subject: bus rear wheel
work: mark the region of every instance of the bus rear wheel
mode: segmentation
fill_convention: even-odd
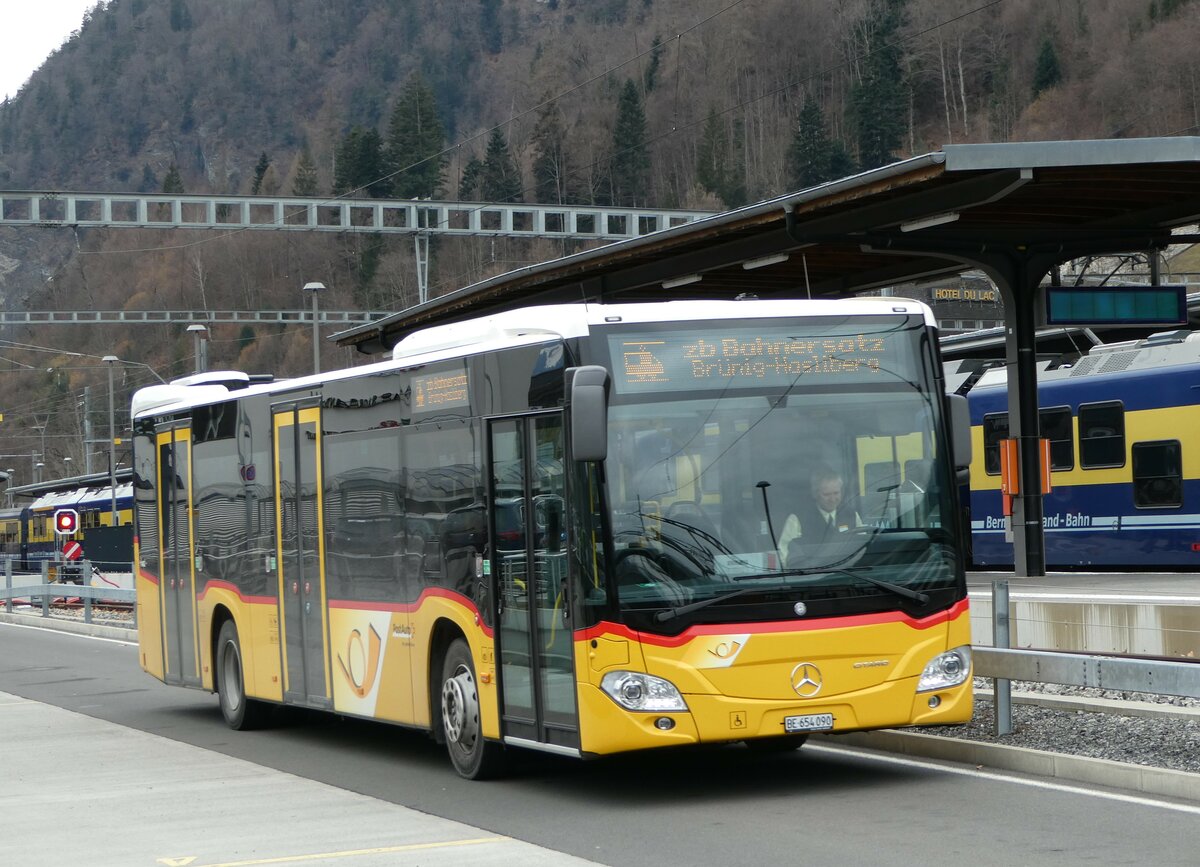
[[[219,701],[222,713],[228,725],[235,730],[249,730],[263,726],[269,708],[262,702],[247,698],[244,686],[242,657],[237,629],[233,620],[227,620],[221,627],[218,637],[215,668]]]
[[[485,740],[482,731],[477,682],[473,661],[467,642],[462,638],[454,640],[447,650],[443,663],[440,705],[441,717],[448,754],[457,772],[466,779],[482,779],[497,775],[502,769],[505,757],[502,745]]]

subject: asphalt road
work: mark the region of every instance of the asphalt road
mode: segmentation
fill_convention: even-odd
[[[611,865],[860,864],[919,865],[965,862],[973,864],[1194,864],[1200,807],[976,770],[819,747],[782,757],[762,757],[735,746],[642,754],[586,763],[532,755],[508,780],[474,784],[457,778],[441,752],[423,734],[382,725],[304,713],[291,714],[275,729],[240,734],[225,727],[213,695],[161,685],[138,669],[133,646],[0,624],[0,690],[458,821],[591,860]],[[4,742],[0,732],[0,768],[5,750],[21,748]]]

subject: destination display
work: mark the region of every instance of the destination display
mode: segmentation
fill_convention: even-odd
[[[873,383],[896,379],[895,372],[913,370],[914,339],[910,328],[899,328],[897,320],[862,319],[849,323],[841,319],[835,328],[807,323],[803,325],[728,323],[728,327],[666,331],[643,335],[613,334],[607,338],[614,369],[614,385],[617,393],[757,387],[790,387],[797,384]]]
[[[412,377],[412,409],[417,412],[426,412],[469,406],[469,385],[467,371],[451,372]]]

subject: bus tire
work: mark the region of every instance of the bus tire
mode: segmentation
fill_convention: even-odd
[[[808,738],[808,734],[793,734],[789,735],[779,735],[745,740],[744,744],[752,751],[765,754],[776,754],[790,752],[798,749],[804,745]]]
[[[503,745],[485,739],[482,731],[476,674],[469,646],[463,638],[457,638],[450,644],[443,659],[440,699],[440,714],[448,755],[457,772],[466,779],[483,779],[497,775],[502,769],[505,758]]]
[[[230,728],[243,731],[261,727],[264,723],[269,708],[262,702],[247,698],[244,685],[242,656],[237,628],[233,620],[226,620],[222,625],[218,636],[215,666],[218,696],[222,714]]]

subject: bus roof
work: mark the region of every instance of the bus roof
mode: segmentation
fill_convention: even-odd
[[[390,360],[290,379],[256,383],[235,372],[216,372],[146,387],[132,395],[133,418],[174,412],[244,396],[291,391],[335,381],[485,352],[584,336],[594,327],[619,322],[633,323],[701,321],[720,319],[908,314],[921,316],[929,326],[937,324],[930,309],[921,301],[885,296],[811,300],[681,300],[649,303],[545,305],[508,310],[468,320],[426,328],[409,335],[394,347]]]

